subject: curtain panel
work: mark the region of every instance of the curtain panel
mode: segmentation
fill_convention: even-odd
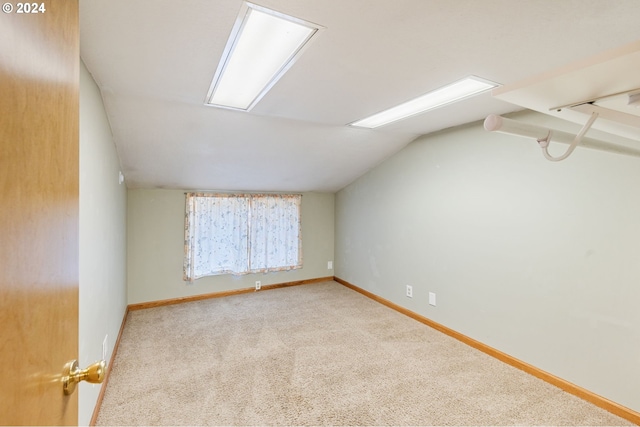
[[[302,267],[301,219],[300,215],[301,195],[250,194],[246,195],[199,193],[186,193],[184,263],[183,280],[191,282],[198,278],[210,275],[227,274],[244,274],[297,269]]]

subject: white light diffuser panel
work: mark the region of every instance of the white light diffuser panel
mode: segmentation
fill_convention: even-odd
[[[293,17],[286,15],[249,3],[244,3],[219,64],[207,97],[206,103],[210,105],[241,110],[250,110],[275,84],[292,65],[302,52],[304,47],[321,27]]]

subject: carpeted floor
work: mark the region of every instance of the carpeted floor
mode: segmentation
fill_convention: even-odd
[[[278,289],[137,311],[129,314],[97,421],[97,425],[633,425],[628,422],[521,371],[507,365],[334,282]]]

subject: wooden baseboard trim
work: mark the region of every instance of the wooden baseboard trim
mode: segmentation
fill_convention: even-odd
[[[118,335],[105,373],[105,377],[101,386],[100,390],[89,425],[91,426],[95,426],[100,409],[109,379],[113,364],[114,363],[121,339],[128,315],[129,311],[128,306],[125,311]]]
[[[460,341],[505,363],[530,374],[595,405],[640,426],[640,413],[610,400],[520,360],[436,322],[385,299],[335,276],[333,280],[382,304]]]
[[[131,311],[150,308],[183,303],[208,299],[224,297],[234,295],[256,292],[255,288],[244,288],[241,289],[203,294],[191,296],[162,300],[141,303],[131,304],[127,307]],[[260,291],[269,290],[280,288],[309,284],[331,281],[335,278],[330,276],[328,277],[317,278],[267,285],[263,285]]]

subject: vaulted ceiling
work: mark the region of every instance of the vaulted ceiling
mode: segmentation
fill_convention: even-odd
[[[250,191],[337,191],[408,144],[418,136],[481,119],[492,113],[501,114],[522,109],[516,105],[495,99],[489,93],[373,130],[351,127],[347,124],[472,74],[506,85],[640,39],[640,1],[628,0],[260,0],[258,4],[326,27],[287,73],[249,113],[204,106],[204,100],[243,0],[80,0],[81,57],[100,88],[128,187]]]

